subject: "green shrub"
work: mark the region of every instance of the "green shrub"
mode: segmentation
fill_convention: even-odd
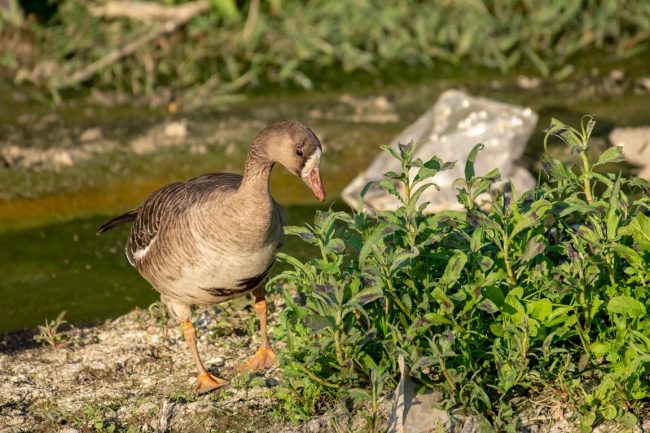
[[[531,0],[455,1],[385,0],[381,2],[362,0],[347,2],[328,0],[276,0],[259,3],[259,13],[252,13],[251,1],[212,0],[213,8],[197,17],[173,34],[162,36],[142,46],[135,52],[103,67],[86,84],[136,94],[155,94],[158,87],[165,86],[183,90],[194,89],[186,98],[189,103],[196,97],[207,98],[214,93],[230,93],[264,83],[285,83],[308,89],[329,81],[323,70],[334,70],[344,83],[347,73],[358,71],[399,75],[404,72],[389,69],[390,65],[436,68],[443,65],[480,66],[501,71],[526,68],[544,76],[565,77],[574,70],[570,62],[579,53],[595,59],[625,58],[645,51],[650,32],[650,2],[638,0],[535,1]],[[32,60],[22,60],[20,53],[0,64],[0,69],[18,81],[29,80],[55,90],[76,73],[140,37],[156,26],[138,20],[98,18],[89,13],[87,0],[62,0],[56,2],[58,12],[46,22],[40,23],[24,20],[34,42]],[[165,0],[165,3],[189,3],[184,0]]]
[[[418,199],[423,190],[434,186],[429,177],[454,165],[435,158],[425,162],[413,158],[414,144],[385,149],[402,163],[402,173],[387,172],[379,187],[398,197],[402,204],[395,212],[319,212],[312,227],[288,227],[286,231],[319,248],[321,256],[304,263],[283,254],[282,259],[293,267],[273,280],[282,283],[287,306],[281,315],[279,335],[287,344],[280,356],[282,369],[289,378],[278,393],[290,417],[298,422],[339,402],[364,403],[374,411],[382,390],[394,389],[398,375],[397,354],[402,354],[419,385],[442,391],[449,406],[459,404],[486,418],[498,429],[512,428],[513,399],[550,386],[569,394],[579,409],[584,431],[600,419],[617,419],[628,424],[636,423],[635,413],[650,394],[650,321],[647,312],[650,302],[650,229],[648,183],[637,178],[625,178],[596,170],[623,159],[619,148],[609,148],[593,164],[586,157],[594,121],[586,117],[579,131],[554,120],[545,138],[560,138],[582,162],[573,168],[546,156],[542,164],[549,181],[521,194],[508,185],[499,193],[494,187],[500,176],[497,170],[477,177],[473,167],[482,145],[475,146],[465,167],[465,178],[457,181],[458,199],[466,211],[424,215]],[[492,196],[489,204],[478,200],[487,194]],[[414,179],[403,174],[417,169]]]

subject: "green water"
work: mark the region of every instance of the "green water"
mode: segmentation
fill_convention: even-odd
[[[136,306],[145,307],[158,299],[158,295],[127,261],[124,255],[124,246],[128,231],[128,226],[119,227],[100,236],[95,236],[95,230],[105,221],[107,217],[95,216],[29,229],[9,231],[0,236],[0,293],[3,298],[3,312],[0,322],[0,331],[24,327],[32,327],[56,316],[63,310],[67,311],[66,319],[74,323],[87,323],[128,312]],[[313,215],[316,208],[308,206],[291,206],[286,209],[292,224],[299,224]],[[308,254],[296,238],[287,239],[286,249],[301,257]],[[281,271],[284,267],[278,264],[273,272]]]
[[[528,91],[521,90],[510,80],[468,78],[464,80],[426,81],[410,85],[402,83],[376,90],[365,88],[352,93],[362,101],[381,94],[391,102],[398,120],[379,123],[363,118],[351,121],[356,109],[341,101],[341,92],[301,94],[271,94],[232,105],[172,115],[160,110],[151,111],[129,107],[106,108],[80,105],[73,102],[57,110],[41,106],[18,104],[12,108],[0,103],[0,146],[10,143],[43,148],[67,140],[74,145],[76,138],[85,128],[99,126],[105,136],[118,144],[117,148],[101,156],[58,170],[0,168],[0,296],[4,307],[0,319],[0,332],[23,327],[33,327],[55,317],[64,309],[71,323],[87,323],[123,314],[136,306],[146,307],[158,296],[127,262],[122,252],[129,228],[123,227],[98,237],[93,232],[107,219],[135,206],[160,185],[214,171],[241,171],[249,141],[263,125],[276,120],[297,119],[308,123],[323,140],[325,147],[322,174],[329,202],[321,208],[331,205],[344,209],[339,198],[341,189],[378,154],[378,145],[386,143],[434,103],[440,92],[447,88],[462,86],[470,93],[533,107],[540,115],[537,131],[530,140],[523,162],[532,172],[536,170],[544,130],[553,116],[573,125],[586,113],[595,114],[599,121],[595,136],[605,138],[614,125],[650,125],[650,98],[648,94],[630,89],[602,96],[579,80]],[[206,143],[206,153],[194,153],[189,146],[164,148],[144,155],[133,155],[128,144],[147,127],[160,122],[188,118],[191,143]],[[291,224],[310,222],[317,207],[307,187],[278,166],[272,175],[272,193],[285,208]],[[298,240],[289,238],[284,252],[304,257],[309,254]],[[57,116],[53,123],[42,125],[38,120],[51,113]],[[17,118],[24,113],[34,114],[36,120],[19,123]]]

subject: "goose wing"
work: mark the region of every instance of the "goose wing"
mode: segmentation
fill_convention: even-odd
[[[152,194],[137,210],[137,216],[133,224],[126,248],[126,254],[130,264],[135,266],[135,262],[145,256],[161,231],[174,219],[206,198],[215,190],[228,191],[235,191],[241,183],[241,176],[228,173],[213,173],[196,177],[185,182],[173,183],[165,186]]]

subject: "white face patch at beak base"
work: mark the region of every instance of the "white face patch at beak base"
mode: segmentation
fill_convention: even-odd
[[[318,147],[315,152],[308,158],[300,174],[304,182],[311,188],[317,199],[322,203],[325,199],[325,193],[322,184],[319,167],[320,163],[321,151]]]
[[[307,179],[314,168],[319,168],[321,156],[322,152],[320,148],[317,148],[313,154],[308,158],[302,170],[300,175],[302,179]]]

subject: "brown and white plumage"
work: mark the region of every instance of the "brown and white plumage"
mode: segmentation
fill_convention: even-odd
[[[152,194],[137,208],[106,223],[98,230],[98,234],[120,224],[133,222],[126,248],[127,259],[160,294],[173,315],[184,323],[184,329],[199,371],[199,391],[209,390],[209,384],[201,384],[201,374],[207,374],[196,353],[191,326],[191,305],[215,304],[255,291],[257,302],[263,302],[263,290],[259,289],[272,267],[276,253],[282,244],[284,219],[281,207],[272,199],[269,189],[269,176],[274,164],[278,162],[305,181],[322,202],[324,196],[319,171],[321,148],[320,142],[309,128],[299,122],[280,122],[269,126],[260,132],[251,145],[243,176],[227,173],[206,174],[186,181],[167,185]],[[265,303],[263,329],[265,335]]]

